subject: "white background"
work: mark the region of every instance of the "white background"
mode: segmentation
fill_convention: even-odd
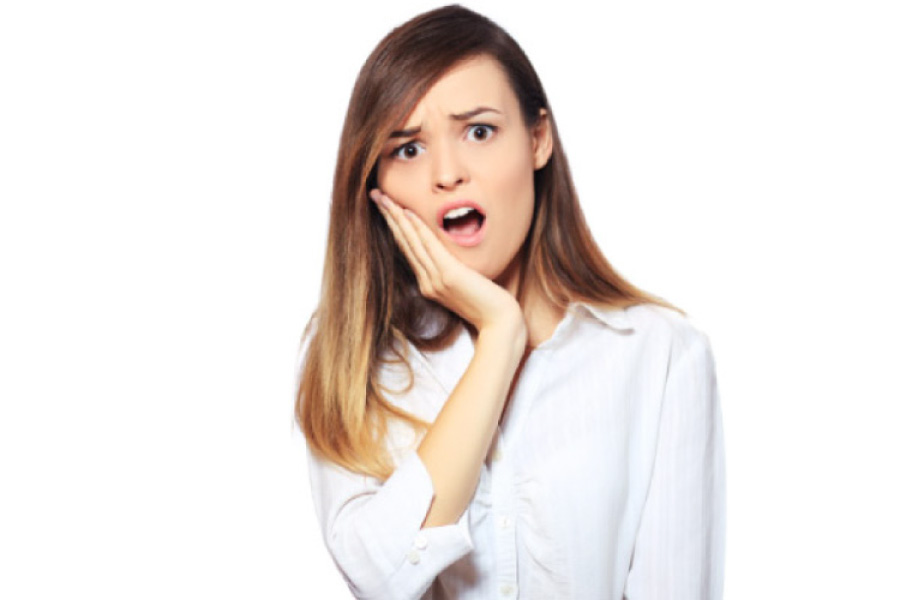
[[[332,173],[342,121],[355,76],[370,51],[391,28],[436,3],[179,2],[5,2],[0,9],[0,385],[0,595],[4,598],[344,598],[350,596],[325,550],[310,501],[302,437],[292,422],[295,358],[301,331],[318,298]],[[755,1],[742,2],[467,4],[494,19],[519,41],[542,75],[592,230],[612,264],[631,281],[685,309],[714,344],[725,423],[728,484],[727,599],[898,597],[898,407],[897,219],[892,213],[900,198],[900,22],[891,2]]]

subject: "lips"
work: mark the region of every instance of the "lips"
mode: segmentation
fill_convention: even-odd
[[[441,230],[454,242],[459,245],[468,247],[477,245],[483,239],[486,221],[486,214],[483,208],[472,200],[460,200],[447,203],[442,206],[438,214],[438,224]]]

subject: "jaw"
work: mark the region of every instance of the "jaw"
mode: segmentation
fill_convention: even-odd
[[[523,275],[524,257],[524,244],[516,254],[507,266],[493,281],[505,289],[519,300],[520,284]]]

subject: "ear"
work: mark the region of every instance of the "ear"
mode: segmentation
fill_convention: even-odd
[[[545,108],[541,108],[539,114],[538,119],[532,130],[533,162],[534,170],[538,170],[544,167],[551,157],[553,148],[553,139],[550,121],[548,113]]]

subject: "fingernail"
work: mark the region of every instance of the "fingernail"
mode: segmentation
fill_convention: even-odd
[[[381,194],[378,189],[374,188],[369,192],[369,195],[370,199],[377,203],[378,203]]]

